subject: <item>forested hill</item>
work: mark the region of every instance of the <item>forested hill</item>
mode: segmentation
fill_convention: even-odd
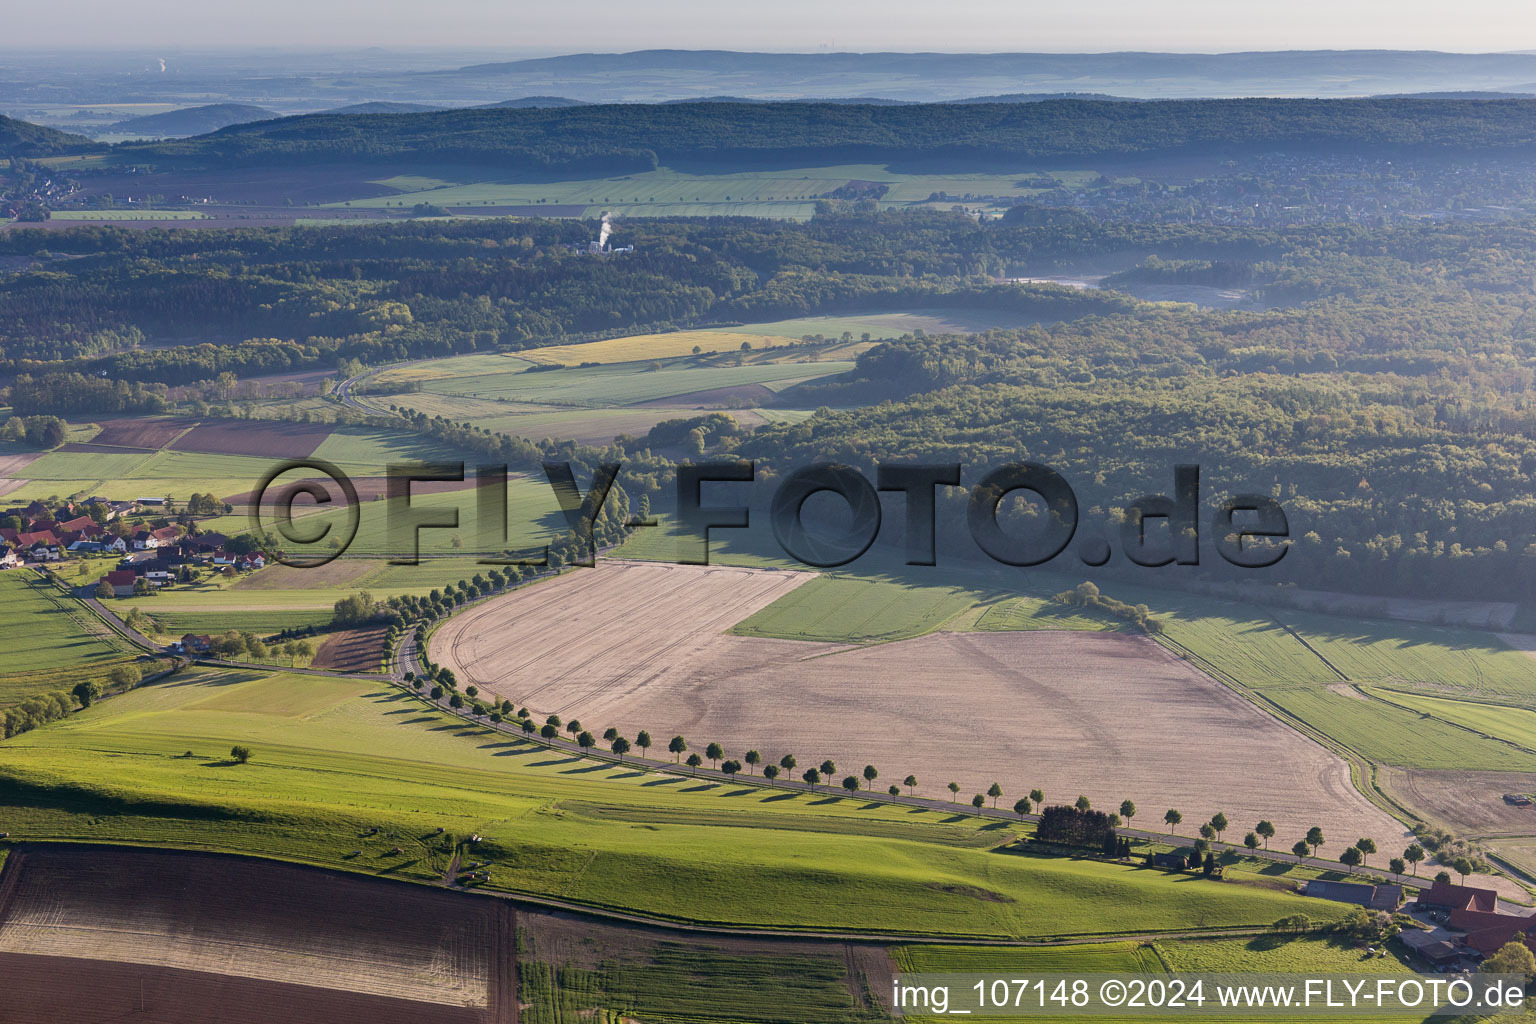
[[[122,144],[117,151],[133,159],[206,166],[297,163],[450,161],[495,162],[597,173],[628,173],[658,165],[712,169],[873,162],[910,166],[986,162],[1022,166],[1035,162],[1185,154],[1226,155],[1275,150],[1399,153],[1514,152],[1536,149],[1536,100],[1357,99],[1353,100],[1250,99],[1129,103],[1066,99],[1034,103],[881,105],[829,103],[685,103],[537,108],[466,109],[387,115],[316,114],[235,126],[188,140]]]
[[[99,147],[88,138],[0,115],[0,158],[21,157],[31,158],[72,153]]]

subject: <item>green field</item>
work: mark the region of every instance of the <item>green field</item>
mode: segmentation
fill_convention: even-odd
[[[609,212],[619,216],[754,216],[805,219],[813,214],[815,201],[854,180],[883,182],[890,187],[880,203],[885,207],[926,204],[935,192],[972,199],[942,200],[939,205],[991,206],[979,196],[1026,197],[1041,191],[1021,183],[1039,172],[951,174],[899,174],[882,165],[842,165],[713,175],[695,175],[664,169],[620,177],[549,182],[505,181],[462,182],[414,175],[382,179],[379,183],[401,190],[396,195],[331,203],[329,207],[398,208],[425,202],[473,213],[476,206],[562,205],[584,207],[584,217]],[[1076,183],[1091,181],[1097,173],[1075,169],[1051,172],[1058,181]]]
[[[1386,701],[1506,742],[1517,745],[1528,751],[1536,751],[1536,711],[1459,699],[1431,697],[1378,688],[1366,688],[1367,693]]]
[[[774,391],[802,381],[844,372],[854,365],[845,361],[825,361],[813,363],[749,363],[739,366],[690,365],[686,362],[665,364],[661,369],[636,372],[632,366],[616,365],[564,368],[534,372],[509,371],[491,372],[466,369],[464,375],[421,380],[423,391],[444,395],[462,395],[481,399],[563,406],[628,406],[709,390],[758,384]],[[409,395],[395,401],[409,407]],[[444,360],[445,365],[457,360]]]
[[[1294,974],[1299,978],[1338,975],[1408,976],[1414,972],[1395,956],[1365,956],[1360,949],[1323,937],[1308,936],[1293,938],[1266,935],[1251,938],[1174,940],[1066,945],[1052,948],[1014,948],[912,945],[892,950],[893,964],[903,972],[939,974],[948,973],[982,974],[1010,978],[1043,974],[1070,974],[1164,975],[1170,973],[1263,973]],[[1398,1024],[1426,1019],[1425,1015],[1375,1013],[1351,1016],[1334,1010],[1290,1015],[1292,1020],[1383,1021]],[[1060,1015],[1046,1012],[994,1018],[1008,1020],[1050,1022],[1109,1018]],[[1189,1011],[1176,1014],[1137,1013],[1134,1019],[1167,1021],[1189,1019]],[[1198,1018],[1216,1021],[1250,1020],[1255,1018],[1213,1013],[1208,1005]],[[936,1015],[908,1017],[925,1023],[945,1019]]]
[[[5,660],[0,668],[0,707],[13,704],[35,693],[70,688],[82,680],[102,680],[117,666],[128,663],[136,657],[130,646],[96,619],[75,600],[60,595],[57,589],[31,570],[18,568],[0,572],[0,602],[7,608],[8,626],[0,640],[0,656]]]
[[[115,498],[172,495],[182,499],[193,491],[212,492],[222,497],[249,491],[271,464],[270,460],[245,456],[193,453],[164,450],[148,453],[48,452],[26,467],[26,484],[6,496],[14,502],[33,498],[102,495]]]
[[[436,879],[444,865],[418,838],[441,826],[456,835],[482,834],[476,855],[491,862],[495,887],[684,919],[808,928],[891,929],[953,935],[1046,935],[1264,924],[1294,910],[1297,897],[1271,890],[1094,862],[1007,853],[1008,827],[962,815],[831,796],[792,795],[590,762],[448,719],[388,686],[316,677],[201,670],[141,689],[0,744],[0,816],[13,838],[118,841],[242,851],[424,880]],[[251,764],[230,765],[224,755],[235,742],[255,748]],[[1325,917],[1333,905],[1308,906]]]

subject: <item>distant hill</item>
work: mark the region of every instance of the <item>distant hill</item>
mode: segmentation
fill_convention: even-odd
[[[0,115],[0,158],[8,158],[13,156],[30,158],[68,154],[101,147],[88,138]]]
[[[631,173],[664,165],[701,171],[883,162],[903,167],[1028,166],[1067,159],[1120,159],[1159,155],[1234,155],[1273,151],[1424,153],[1536,151],[1536,100],[1296,100],[1256,99],[1139,102],[1060,100],[1020,103],[873,105],[818,103],[706,103],[599,105],[558,108],[468,108],[400,115],[309,115],[235,126],[189,140],[120,144],[115,151],[136,159],[209,167],[357,161],[417,165],[448,161],[495,164],[532,172]]]
[[[247,104],[223,103],[186,108],[155,115],[148,115],[127,119],[106,128],[106,134],[154,136],[165,138],[199,135],[232,125],[272,119],[279,116],[275,111]]]
[[[487,104],[479,105],[477,109],[534,108],[544,109],[582,106],[587,105],[586,101],[557,96],[526,96],[518,98],[505,100]]]
[[[1456,91],[1527,91],[1523,84],[1536,80],[1536,55],[1516,53],[1469,54],[1427,51],[1358,50],[1264,51],[1217,53],[1106,52],[1100,53],[939,53],[865,52],[782,53],[658,49],[618,53],[584,53],[480,64],[414,76],[433,87],[457,89],[462,96],[481,89],[552,91],[592,101],[659,101],[685,94],[780,98],[871,96],[921,102],[1003,94],[1096,93],[1140,98],[1341,97]]]
[[[974,97],[945,101],[954,104],[1041,102],[1052,100],[1088,100],[1106,102],[1143,102],[1139,98],[1118,96],[1101,93],[1083,93],[1066,92],[1062,93],[1013,93]]]
[[[369,101],[316,112],[323,114],[391,114],[427,112],[444,109],[443,107],[433,105],[403,102],[381,101]]]

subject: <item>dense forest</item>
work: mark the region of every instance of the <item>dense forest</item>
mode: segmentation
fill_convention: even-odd
[[[897,106],[837,103],[701,103],[598,105],[567,108],[477,108],[418,113],[366,115],[315,114],[233,126],[194,139],[120,144],[114,152],[134,161],[209,167],[341,162],[486,163],[527,171],[579,171],[582,177],[640,172],[659,166],[714,169],[879,162],[903,166],[1006,164],[1015,167],[1045,161],[1200,154],[1207,157],[1275,150],[1395,153],[1524,152],[1536,144],[1536,100],[1266,99],[1165,101],[1136,103],[1065,99],[1031,103],[921,104]]]
[[[1116,221],[1052,211],[985,222],[943,211],[877,212],[864,203],[832,203],[807,224],[731,218],[629,221],[614,239],[634,253],[587,255],[591,223],[548,220],[462,220],[316,229],[138,232],[104,228],[0,234],[0,254],[29,265],[0,279],[0,337],[17,412],[73,416],[166,409],[170,385],[473,351],[506,350],[631,332],[822,313],[916,308],[1003,309],[1032,326],[955,336],[909,335],[864,351],[851,371],[788,389],[781,404],[822,410],[803,422],[744,430],[717,419],[666,425],[611,452],[537,445],[419,416],[406,425],[526,467],[551,454],[589,466],[611,454],[628,462],[630,493],[661,508],[671,499],[666,461],[648,452],[694,436],[709,454],[759,458],[768,477],[815,458],[870,466],[883,459],[914,458],[965,462],[970,481],[990,466],[1025,457],[1057,468],[1077,489],[1085,526],[1108,529],[1138,495],[1169,491],[1174,464],[1201,464],[1206,501],[1254,490],[1278,498],[1290,514],[1296,548],[1267,579],[1389,594],[1431,579],[1445,596],[1536,598],[1536,222],[1521,219],[1274,228]],[[1125,268],[1109,283],[1171,282],[1243,287],[1263,309],[1231,311],[1140,301],[1123,292],[1008,283],[1002,277],[1099,260]]]

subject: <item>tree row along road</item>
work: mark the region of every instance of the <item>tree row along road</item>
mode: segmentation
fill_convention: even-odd
[[[757,775],[730,774],[715,768],[690,769],[671,762],[630,755],[623,757],[580,746],[572,739],[539,737],[525,733],[517,721],[495,723],[449,705],[453,690],[435,701],[403,680],[404,672],[422,673],[422,666],[413,631],[406,633],[398,648],[395,674],[390,675],[290,668],[198,658],[197,664],[256,671],[278,671],[389,684],[440,712],[485,729],[511,735],[573,756],[628,767],[729,784],[822,795],[839,793],[832,781],[821,787],[790,779],[769,780]],[[1090,941],[1073,937],[1034,940],[980,939],[896,933],[822,932],[690,923],[516,892],[505,897],[540,906],[591,914],[635,924],[737,935],[792,936],[850,941],[943,942],[959,944],[1052,945],[1067,941]],[[1037,813],[1020,814],[990,807],[977,808],[945,800],[864,790],[845,798],[891,803],[1011,824],[1038,822]],[[1228,853],[1336,872],[1344,865],[1318,857],[1298,857],[1289,852],[1261,849],[1250,850],[1239,844],[1214,839],[1207,844],[1214,853]],[[1093,941],[1253,934],[1262,930],[1213,929],[1200,932],[1127,934],[1094,937]],[[1193,842],[1193,838],[1121,825],[1114,832],[1126,838],[1177,846]],[[1429,881],[1421,876],[1397,874],[1381,869],[1365,867],[1352,872],[1363,881],[1381,881],[1423,888]],[[101,602],[93,598],[85,601],[115,628],[151,651],[158,650],[148,639],[130,629]],[[1529,912],[1529,908],[1502,899],[1499,906],[1507,913]]]

